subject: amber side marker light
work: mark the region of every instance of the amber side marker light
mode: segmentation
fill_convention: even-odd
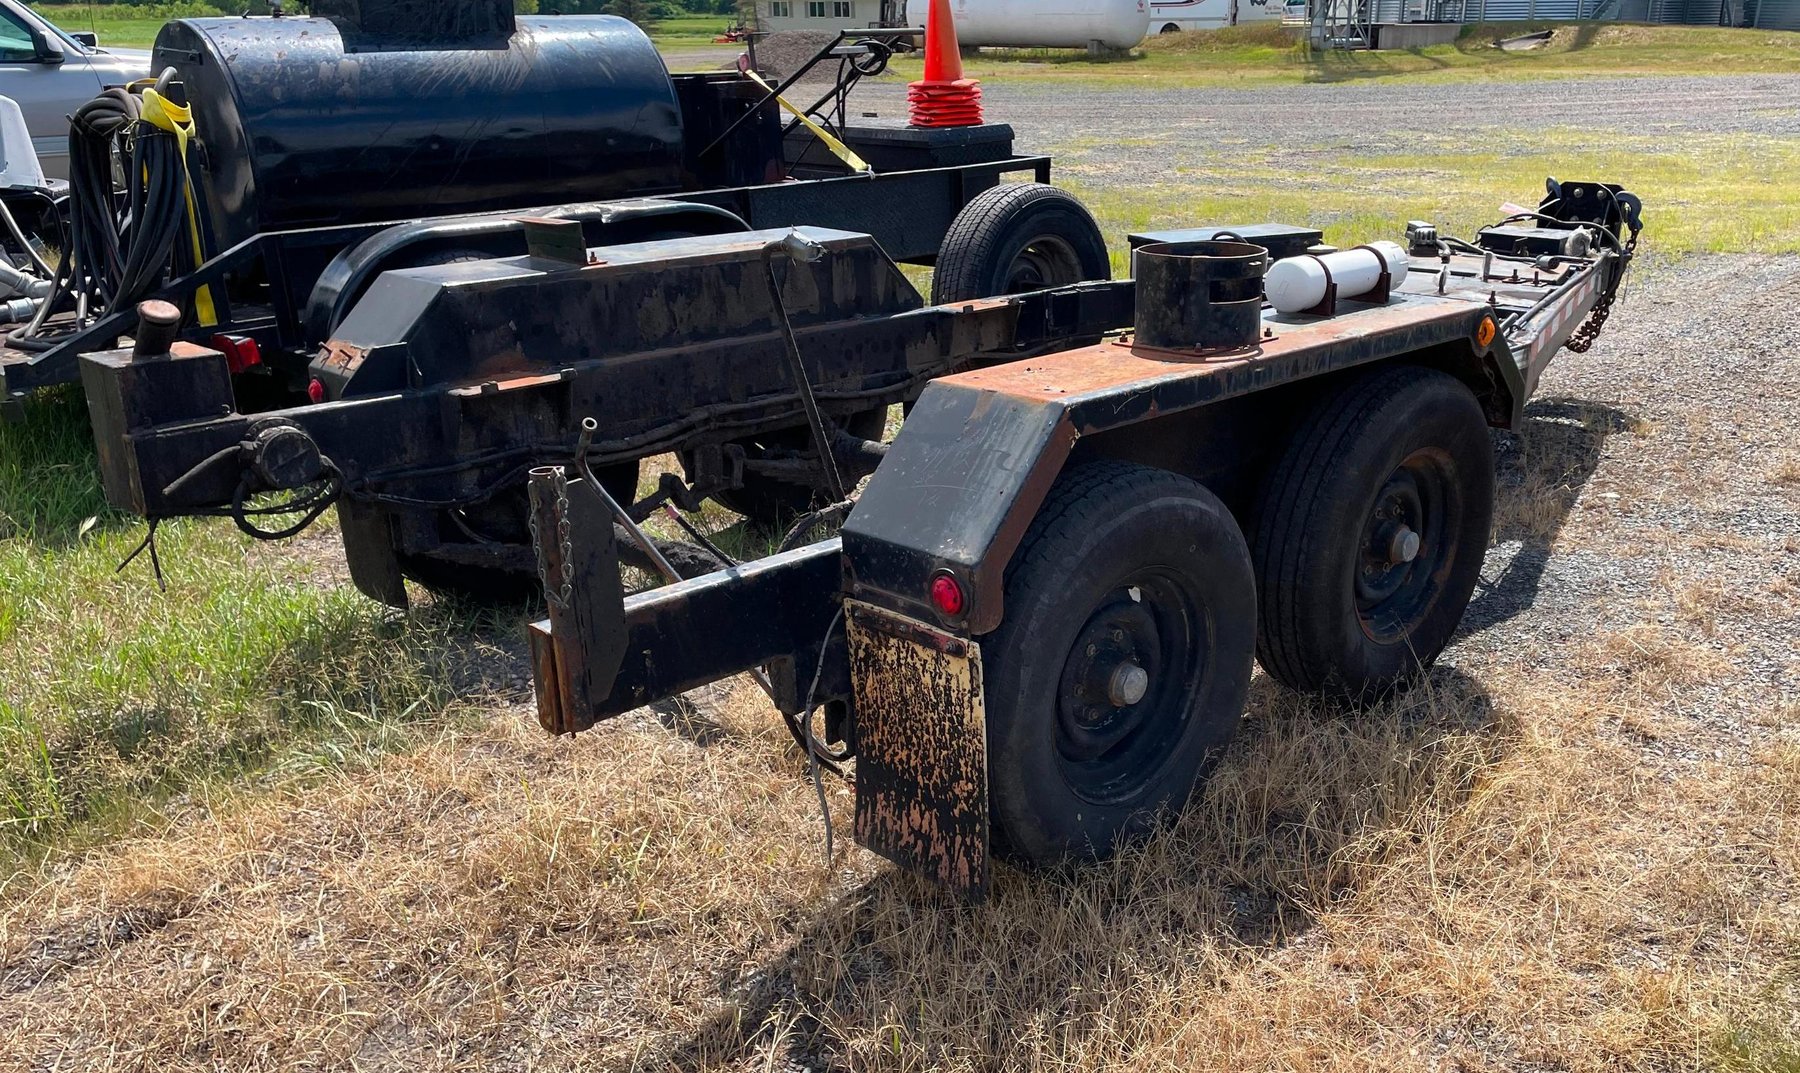
[[[1485,348],[1493,343],[1497,330],[1496,323],[1492,317],[1484,317],[1477,330],[1476,337],[1479,345]]]

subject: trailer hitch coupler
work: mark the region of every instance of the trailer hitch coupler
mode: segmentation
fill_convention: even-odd
[[[136,361],[166,357],[177,337],[182,316],[180,309],[169,301],[152,299],[140,303],[137,308],[138,320],[132,357]]]

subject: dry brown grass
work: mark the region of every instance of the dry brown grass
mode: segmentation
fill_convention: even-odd
[[[1772,483],[1789,486],[1800,485],[1800,451],[1789,447],[1782,451],[1769,468],[1769,478]]]
[[[521,1068],[846,1069],[1596,1069],[1776,1068],[1787,1020],[1777,997],[1793,972],[1800,751],[1788,741],[1752,764],[1656,775],[1616,716],[1645,708],[1645,673],[1678,684],[1652,645],[1637,637],[1620,648],[1626,670],[1585,681],[1506,670],[1438,671],[1427,687],[1357,716],[1313,707],[1258,680],[1245,734],[1194,807],[1165,833],[1107,866],[1044,876],[1002,871],[990,905],[961,907],[853,849],[824,865],[812,792],[780,732],[748,691],[735,692],[711,715],[691,708],[609,727],[573,741],[543,741],[516,711],[486,730],[312,789],[256,800],[186,829],[14,882],[0,920],[0,1063],[4,1068],[457,1069]]]
[[[824,863],[816,799],[790,743],[755,690],[735,685],[561,742],[543,739],[523,708],[416,752],[257,795],[237,795],[167,832],[15,874],[0,895],[0,1069],[1132,1070],[1696,1070],[1791,1072],[1800,1066],[1800,700],[1734,675],[1738,630],[1779,603],[1791,568],[1767,594],[1747,590],[1730,574],[1670,566],[1613,604],[1605,626],[1559,647],[1456,652],[1422,687],[1366,712],[1336,711],[1256,680],[1243,734],[1194,805],[1155,838],[1104,866],[1034,876],[1001,869],[990,904],[964,907],[852,847]],[[1742,558],[1777,552],[1716,531],[1622,536],[1601,459],[1667,431],[1597,403],[1541,403],[1503,473],[1497,540],[1665,556],[1705,544]],[[1715,716],[1722,690],[1737,689],[1758,745]],[[829,787],[842,847],[850,792]]]

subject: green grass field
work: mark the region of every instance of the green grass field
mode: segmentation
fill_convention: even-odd
[[[162,18],[132,17],[126,14],[132,8],[84,4],[41,4],[34,6],[49,20],[66,31],[94,31],[98,36],[102,47],[133,48],[150,48],[159,30],[166,20]]]
[[[141,17],[142,8],[131,5],[110,5],[66,3],[33,5],[59,27],[72,31],[90,30],[99,34],[102,47],[149,48],[165,19],[160,17]],[[651,26],[651,35],[659,46],[669,49],[683,49],[709,44],[730,25],[732,19],[727,16],[694,15],[659,21]],[[206,10],[199,6],[161,5],[173,14],[202,14]]]
[[[1676,144],[1649,137],[1597,141],[1586,130],[1571,128],[1484,131],[1479,143],[1422,138],[1406,153],[1342,155],[1307,173],[1256,163],[1268,146],[1233,146],[1206,166],[1184,169],[1175,181],[1150,186],[1118,183],[1115,168],[1117,146],[1058,145],[1058,182],[1081,195],[1110,237],[1201,220],[1277,220],[1320,227],[1331,242],[1347,245],[1394,237],[1398,221],[1416,217],[1434,220],[1454,234],[1467,234],[1498,217],[1501,202],[1533,197],[1546,176],[1616,180],[1644,197],[1648,219],[1644,248],[1660,256],[1721,252],[1800,253],[1800,144],[1789,138],[1740,134],[1687,134]],[[1114,270],[1126,271],[1125,251],[1114,249]]]
[[[460,709],[459,698],[484,688],[459,672],[459,661],[486,647],[495,617],[446,606],[398,622],[342,585],[321,581],[287,549],[252,543],[228,523],[180,522],[160,526],[157,544],[168,589],[158,589],[147,554],[121,573],[117,567],[144,538],[144,523],[109,510],[101,493],[85,406],[78,392],[65,388],[32,400],[21,423],[0,421],[0,745],[0,875],[9,861],[56,844],[81,845],[90,834],[122,832],[164,811],[270,774],[329,769],[374,752],[416,743]],[[327,524],[316,539],[328,548],[335,541]]]
[[[1470,26],[1456,43],[1421,49],[1372,52],[1313,52],[1279,26],[1255,26],[1154,37],[1125,56],[1096,62],[1076,52],[985,52],[964,62],[969,77],[1069,79],[1096,87],[1140,83],[1199,86],[1342,81],[1404,77],[1412,81],[1522,80],[1608,75],[1780,73],[1800,71],[1800,33],[1606,23],[1552,24],[1505,23]],[[1546,27],[1557,31],[1550,46],[1531,52],[1505,52],[1493,46],[1498,39]],[[901,64],[908,75],[918,61]]]

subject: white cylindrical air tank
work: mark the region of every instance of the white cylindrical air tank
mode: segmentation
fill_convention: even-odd
[[[1362,247],[1322,255],[1285,258],[1272,264],[1264,280],[1265,296],[1276,311],[1284,313],[1298,312],[1318,305],[1326,296],[1328,269],[1331,282],[1336,284],[1338,297],[1348,299],[1368,292],[1378,285],[1384,263],[1393,286],[1398,286],[1405,278],[1410,262],[1405,249],[1392,241],[1381,241]]]
[[[1093,41],[1112,49],[1125,49],[1137,45],[1147,35],[1150,18],[1148,0],[952,0],[953,18],[959,44],[966,47],[1002,47],[1087,48]]]

